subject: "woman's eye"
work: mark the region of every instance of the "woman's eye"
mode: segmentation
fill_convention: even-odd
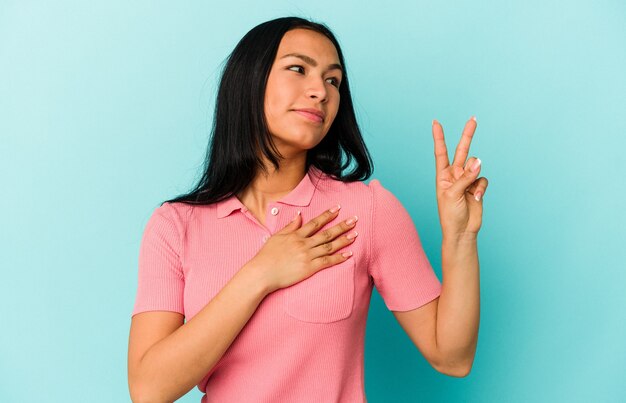
[[[289,66],[288,69],[290,70],[294,68],[295,68],[299,69],[303,71],[304,69],[303,67],[298,65],[293,65],[295,66]],[[296,70],[291,70],[294,71]]]
[[[327,79],[331,81],[331,85],[336,86],[334,87],[339,87],[339,80],[337,78],[331,77],[332,78]]]
[[[287,67],[287,69],[295,72],[304,73],[304,67],[303,67],[299,65],[294,65]],[[338,79],[334,77],[331,77],[326,80],[330,81],[331,85],[332,85],[338,88],[340,84],[339,79]]]

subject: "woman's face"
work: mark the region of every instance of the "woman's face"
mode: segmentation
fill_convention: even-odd
[[[294,29],[285,33],[281,41],[267,81],[264,103],[265,114],[274,142],[285,157],[291,156],[314,147],[325,137],[337,114],[340,100],[339,88],[342,78],[338,55],[332,42],[322,34],[306,29]],[[319,118],[315,113],[323,115]],[[309,108],[309,112],[303,111]]]

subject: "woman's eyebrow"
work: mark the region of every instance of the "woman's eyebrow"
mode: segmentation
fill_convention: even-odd
[[[301,59],[302,60],[306,63],[315,67],[319,64],[314,60],[314,59],[308,56],[302,54],[294,53],[290,53],[281,57],[281,59],[288,57],[296,57]],[[343,69],[341,65],[339,64],[333,63],[335,64],[330,64],[327,69],[328,70],[337,69],[341,71],[343,74]]]

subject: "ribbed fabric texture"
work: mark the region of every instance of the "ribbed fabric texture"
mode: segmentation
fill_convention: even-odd
[[[221,359],[197,386],[205,394],[201,402],[366,402],[363,365],[365,326],[373,285],[378,290],[388,308],[395,311],[408,311],[428,303],[440,295],[441,285],[424,252],[416,229],[407,211],[395,196],[374,179],[367,185],[361,182],[341,183],[312,167],[297,187],[280,200],[268,205],[264,227],[235,196],[211,206],[191,206],[180,203],[167,203],[155,209],[145,228],[139,254],[138,288],[132,315],[155,310],[178,312],[190,320],[213,298],[245,263],[254,257],[271,235],[279,231],[292,220],[300,209],[304,224],[338,202],[342,207],[337,218],[323,228],[328,228],[353,215],[360,217],[355,228],[359,234],[355,241],[343,249],[353,251],[353,256],[343,263],[327,268],[296,284],[269,294],[263,301]]]

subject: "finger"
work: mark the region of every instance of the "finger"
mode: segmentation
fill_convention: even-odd
[[[337,205],[319,215],[305,224],[299,229],[295,232],[299,235],[303,237],[308,237],[316,232],[333,219],[338,215],[339,210],[341,207],[338,203]]]
[[[435,150],[436,172],[440,172],[449,166],[448,155],[444,137],[443,129],[441,125],[437,120],[433,120],[433,124],[432,128]]]
[[[336,239],[331,242],[323,243],[316,247],[312,249],[310,253],[312,258],[317,258],[321,257],[325,255],[330,255],[350,244],[352,244],[356,239],[358,235],[358,232],[353,230],[346,234]]]
[[[356,223],[358,220],[358,216],[353,216],[344,220],[340,223],[330,228],[328,228],[323,231],[317,233],[309,238],[307,242],[308,246],[312,248],[320,245],[328,243],[347,231],[355,227]]]
[[[470,193],[476,201],[480,201],[484,195],[488,186],[488,181],[486,177],[481,177],[472,183],[467,192]]]
[[[276,233],[281,234],[285,234],[293,231],[300,227],[301,221],[301,211],[298,211],[295,217],[286,225],[279,231]]]
[[[452,165],[454,165],[462,168],[465,164],[469,151],[470,146],[477,124],[475,117],[471,117],[465,125],[461,138],[455,152],[455,156]]]
[[[352,251],[345,251],[347,252],[338,253],[330,255],[325,255],[312,260],[312,264],[313,268],[316,272],[343,262],[350,258],[352,255]]]
[[[465,192],[477,178],[482,166],[480,159],[472,157],[466,162],[463,175],[460,176],[448,190],[452,195],[456,198],[462,197]],[[477,161],[479,163],[476,169],[477,170],[473,170],[474,165]]]

